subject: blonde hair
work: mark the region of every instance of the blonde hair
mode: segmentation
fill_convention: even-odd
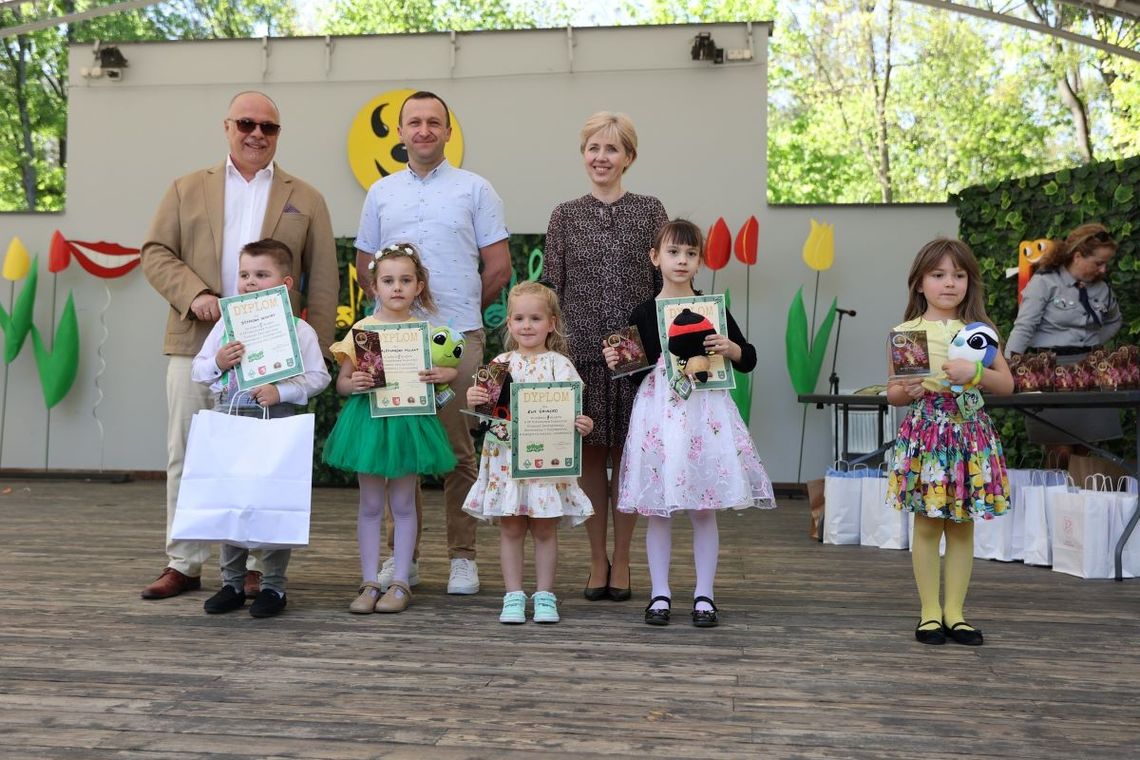
[[[545,344],[547,349],[564,355],[568,355],[568,344],[564,328],[564,323],[557,294],[551,288],[534,281],[526,281],[516,285],[510,290],[507,300],[507,325],[509,325],[511,312],[516,299],[523,297],[536,297],[543,302],[553,322],[553,330],[546,336]],[[508,328],[504,341],[504,347],[510,351],[516,350],[518,345]]]
[[[626,114],[606,111],[601,111],[590,116],[585,123],[580,134],[580,153],[584,153],[587,144],[590,138],[597,133],[602,132],[605,137],[616,137],[630,158],[630,164],[623,169],[623,173],[636,161],[638,140],[636,130],[631,120]]]
[[[414,266],[415,276],[424,286],[421,292],[415,299],[412,305],[426,312],[435,313],[437,309],[430,291],[428,271],[424,265],[418,248],[415,244],[408,242],[401,242],[388,245],[374,253],[373,257],[368,266],[374,282],[376,269],[381,261],[402,258],[410,259]]]
[[[936,269],[947,254],[955,264],[967,273],[968,279],[966,294],[958,308],[957,318],[965,323],[978,322],[986,323],[996,330],[995,326],[986,313],[984,291],[978,263],[972,251],[967,244],[960,240],[947,238],[938,238],[924,245],[917,254],[910,270],[907,281],[909,292],[909,298],[904,315],[906,321],[923,316],[928,307],[927,298],[918,291],[926,274]]]

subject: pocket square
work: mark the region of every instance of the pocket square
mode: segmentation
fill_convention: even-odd
[[[297,208],[290,202],[286,204],[282,213],[289,214],[291,213],[298,214],[302,212]]]

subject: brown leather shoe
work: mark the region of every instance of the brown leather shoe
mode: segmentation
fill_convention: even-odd
[[[168,566],[157,579],[145,588],[141,593],[142,599],[162,599],[179,595],[187,591],[197,590],[201,588],[200,577],[190,577]]]
[[[261,589],[261,584],[262,572],[249,570],[246,574],[244,581],[244,592],[247,598],[255,598]]]

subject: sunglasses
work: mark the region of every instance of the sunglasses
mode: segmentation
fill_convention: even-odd
[[[226,120],[232,123],[241,134],[251,134],[255,128],[259,128],[264,136],[269,137],[277,135],[280,131],[282,125],[271,122],[258,122],[247,118],[235,119],[229,118]]]

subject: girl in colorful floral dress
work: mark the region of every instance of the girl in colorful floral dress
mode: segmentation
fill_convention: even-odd
[[[924,246],[917,254],[908,277],[909,298],[903,323],[894,330],[925,330],[932,376],[892,380],[888,385],[888,401],[895,406],[910,405],[909,416],[900,424],[894,449],[894,464],[889,480],[889,497],[897,509],[915,512],[912,540],[912,561],[922,609],[915,637],[924,644],[944,644],[948,637],[963,645],[982,645],[982,632],[964,621],[964,604],[973,565],[973,520],[994,518],[1009,511],[1009,487],[1001,444],[977,394],[973,403],[963,403],[964,395],[950,392],[947,386],[975,388],[1003,395],[1013,390],[1012,374],[999,351],[990,367],[964,359],[948,359],[949,342],[969,322],[992,324],[985,313],[983,288],[976,259],[965,242],[939,238]],[[940,578],[939,545],[945,535],[945,599],[939,604]]]
[[[630,315],[629,324],[637,326],[651,369],[640,379],[622,459],[617,507],[620,511],[648,517],[646,544],[652,591],[643,619],[650,625],[668,625],[671,614],[669,572],[671,557],[671,518],[676,513],[687,512],[692,525],[696,577],[692,621],[697,627],[715,627],[719,621],[713,590],[719,551],[719,536],[715,514],[722,509],[775,508],[772,486],[753,445],[751,435],[727,390],[694,390],[686,400],[675,393],[667,379],[656,315],[656,299],[697,296],[691,284],[702,260],[702,234],[698,227],[685,220],[673,220],[659,228],[649,256],[661,273],[664,284],[658,296],[637,306]],[[704,339],[705,352],[723,355],[740,372],[751,372],[757,363],[755,348],[747,342],[730,313],[726,313],[727,335],[712,334]],[[615,367],[619,359],[616,349],[607,346],[602,350],[608,366]]]
[[[463,504],[463,510],[482,520],[499,520],[501,539],[501,566],[506,592],[499,621],[508,624],[525,624],[527,595],[522,589],[524,545],[528,529],[534,540],[536,591],[532,597],[534,622],[558,623],[559,616],[553,588],[557,563],[557,529],[559,524],[578,525],[594,514],[591,503],[574,478],[551,478],[516,480],[511,477],[511,449],[509,425],[492,425],[485,435],[477,480]],[[508,363],[512,382],[581,381],[566,352],[566,342],[557,295],[550,289],[535,282],[524,282],[512,288],[508,296],[506,351],[493,360]],[[475,384],[466,393],[470,408],[491,402],[487,390]],[[580,414],[574,422],[579,435],[587,435],[594,425],[590,418]]]

